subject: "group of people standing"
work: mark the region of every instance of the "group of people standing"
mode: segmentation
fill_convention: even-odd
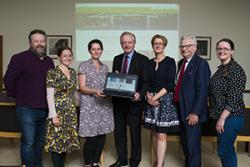
[[[117,155],[117,161],[109,167],[120,167],[125,166],[138,167],[141,160],[141,123],[143,117],[144,127],[151,130],[151,135],[153,139],[154,152],[156,156],[155,167],[164,167],[164,160],[167,147],[167,134],[173,132],[180,132],[181,143],[185,159],[185,167],[201,167],[201,135],[202,123],[207,121],[207,110],[209,96],[209,116],[213,120],[217,131],[218,147],[218,152],[223,167],[237,167],[237,159],[234,147],[234,142],[244,122],[245,105],[243,99],[243,92],[246,82],[246,75],[241,66],[233,59],[234,45],[230,39],[222,39],[216,43],[216,52],[221,64],[210,79],[211,72],[207,61],[196,54],[197,42],[194,36],[182,36],[179,47],[182,58],[179,62],[177,71],[175,60],[164,53],[168,43],[167,37],[155,34],[152,38],[151,43],[155,56],[150,60],[145,56],[135,51],[136,37],[132,32],[123,32],[120,37],[120,43],[123,53],[114,57],[112,72],[133,74],[138,76],[138,81],[136,92],[132,98],[114,97],[107,97],[103,92],[106,75],[109,70],[107,65],[100,61],[103,49],[103,43],[95,38],[88,43],[88,50],[90,54],[90,59],[81,63],[77,72],[68,66],[73,62],[73,54],[71,48],[63,47],[58,50],[59,65],[55,67],[51,58],[46,55],[46,33],[42,30],[35,29],[29,33],[29,49],[23,52],[14,55],[11,59],[4,77],[4,82],[7,94],[16,98],[16,111],[22,134],[20,151],[22,163],[28,167],[42,167],[41,153],[43,149],[51,153],[54,167],[64,167],[65,153],[80,150],[79,136],[86,138],[83,151],[85,167],[97,167],[104,146],[106,134],[114,131],[114,136]],[[128,156],[127,125],[130,131],[131,155]],[[80,113],[77,112],[77,101],[79,101]],[[77,80],[79,87],[79,92],[77,92]]]

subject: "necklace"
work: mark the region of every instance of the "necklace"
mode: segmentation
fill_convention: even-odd
[[[156,62],[155,71],[157,71],[159,66],[159,63],[166,57],[163,55],[159,55],[155,57],[154,60]]]

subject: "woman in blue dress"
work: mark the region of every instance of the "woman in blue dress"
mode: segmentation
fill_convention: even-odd
[[[154,58],[150,60],[149,65],[149,71],[150,83],[149,90],[147,94],[147,107],[144,113],[144,124],[145,128],[151,129],[151,134],[153,138],[153,144],[156,157],[156,167],[162,167],[164,163],[165,154],[167,145],[167,133],[174,131],[177,131],[179,122],[176,109],[173,103],[173,94],[175,82],[176,67],[175,60],[172,58],[164,55],[164,50],[167,45],[167,38],[161,35],[156,35],[152,37],[151,43],[152,47],[155,54]]]

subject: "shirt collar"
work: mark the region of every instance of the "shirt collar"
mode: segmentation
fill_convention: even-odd
[[[193,54],[193,56],[187,59],[186,60],[187,63],[189,63],[194,56]]]
[[[129,59],[131,59],[134,53],[134,50],[128,54],[127,55]],[[124,55],[126,55],[125,53]]]

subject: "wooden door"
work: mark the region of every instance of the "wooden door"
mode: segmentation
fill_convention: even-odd
[[[2,80],[3,74],[3,37],[4,36],[0,35],[0,92],[2,92],[3,86]]]

